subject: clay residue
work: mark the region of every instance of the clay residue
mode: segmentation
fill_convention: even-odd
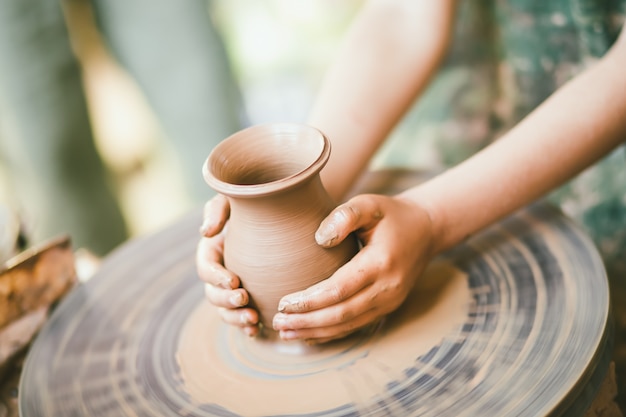
[[[301,351],[285,346],[281,349],[258,340],[245,338],[240,332],[221,323],[214,307],[205,302],[201,303],[189,317],[180,335],[177,356],[184,388],[196,404],[214,404],[241,415],[254,416],[319,412],[347,405],[363,411],[375,406],[375,399],[385,395],[386,388],[391,381],[403,379],[403,371],[415,366],[416,360],[447,338],[453,338],[459,335],[461,327],[466,318],[470,299],[467,277],[463,272],[444,262],[435,262],[427,270],[402,307],[393,314],[372,334],[357,336],[317,349]]]

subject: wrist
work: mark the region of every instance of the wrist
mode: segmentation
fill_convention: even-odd
[[[434,258],[449,247],[446,242],[445,223],[443,216],[443,212],[437,209],[433,200],[426,198],[417,198],[402,192],[395,197],[403,201],[412,207],[413,212],[425,219],[428,225],[427,230],[429,244],[428,245],[428,253],[429,259]],[[423,224],[423,220],[417,224]],[[419,233],[425,233],[421,229]]]

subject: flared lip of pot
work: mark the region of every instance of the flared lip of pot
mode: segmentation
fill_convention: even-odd
[[[229,196],[242,198],[251,197],[258,197],[277,193],[304,181],[318,173],[326,164],[330,155],[331,145],[327,137],[319,130],[309,125],[293,123],[270,123],[248,127],[236,132],[219,143],[210,153],[203,165],[203,176],[208,185],[219,193]],[[227,144],[228,141],[239,139],[243,136],[283,134],[296,134],[307,131],[316,135],[322,143],[319,155],[305,168],[293,174],[277,180],[258,184],[235,184],[223,181],[214,176],[210,168],[213,161]]]

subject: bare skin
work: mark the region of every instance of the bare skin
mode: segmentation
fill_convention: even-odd
[[[323,221],[316,235],[319,244],[332,246],[354,230],[365,245],[357,256],[328,279],[304,291],[285,296],[279,305],[281,312],[274,317],[274,326],[284,339],[304,339],[316,344],[341,337],[388,314],[400,305],[425,267],[435,256],[512,212],[530,203],[571,178],[621,144],[626,136],[626,76],[626,35],[622,34],[611,50],[595,65],[561,88],[518,125],[485,150],[424,184],[392,197],[373,195],[358,196],[339,206]],[[375,94],[376,87],[385,92],[385,98],[374,107],[367,101],[352,100],[341,88],[342,84],[359,83],[359,77],[351,76],[350,59],[342,60],[348,52],[342,54],[326,82],[309,123],[326,132],[333,141],[334,157],[323,173],[326,186],[338,200],[343,195],[398,119],[423,88],[434,71],[445,49],[451,24],[452,2],[428,2],[433,9],[428,17],[432,22],[439,15],[441,36],[432,38],[437,46],[427,50],[414,51],[415,66],[423,71],[412,68],[396,80],[413,88],[389,90],[387,81],[376,85],[376,77],[360,86],[351,84],[353,94]],[[238,279],[222,267],[220,232],[228,217],[228,205],[222,196],[208,203],[197,256],[199,276],[207,283],[207,295],[210,301],[222,308],[222,317],[226,322],[242,327],[247,334],[256,335],[258,315],[246,306],[247,294],[240,288]],[[369,19],[385,19],[379,8],[386,3],[375,1],[362,13],[371,15],[358,21],[344,46],[348,50],[355,48],[358,40],[376,36],[364,29]],[[367,148],[342,176],[338,161],[353,160],[349,149]],[[422,2],[396,0],[387,4],[400,7]],[[371,65],[393,66],[393,62],[372,59]],[[350,148],[353,138],[361,138],[365,144]],[[353,127],[350,120],[363,121],[365,128]],[[404,42],[410,42],[416,38],[406,37]],[[370,75],[380,76],[376,69]],[[393,41],[402,42],[402,35]]]
[[[335,201],[341,201],[354,182],[366,167],[371,157],[434,74],[447,49],[454,17],[455,1],[417,2],[410,0],[369,0],[348,32],[338,52],[338,57],[326,76],[308,122],[325,133],[332,142],[333,150],[329,161],[321,174],[326,189]],[[226,221],[229,209],[225,197],[219,196],[207,203],[204,214],[203,237],[198,245],[197,262],[199,277],[205,281],[207,298],[219,308],[223,319],[228,323],[242,327],[248,335],[258,334],[258,314],[253,310],[245,307],[248,301],[248,294],[239,288],[240,280],[222,266],[222,238],[219,233]],[[380,317],[396,308],[406,296],[411,286],[404,284],[395,291],[386,290],[383,297],[376,296],[378,284],[370,289],[369,294],[362,294],[359,299],[378,298],[378,306],[362,318],[352,320],[342,328],[354,328]],[[415,260],[406,262],[406,267],[396,266],[398,278],[402,268],[412,269],[414,274],[419,274],[427,262]],[[360,273],[363,285],[373,282],[372,275]],[[370,231],[359,232],[361,239],[370,239]],[[284,315],[278,314],[275,324],[279,327]],[[285,338],[295,335],[285,330],[280,333]],[[384,269],[382,260],[376,261],[378,269]],[[357,268],[367,272],[370,268],[369,264]],[[337,273],[352,274],[349,268]],[[368,223],[373,228],[381,219]],[[373,245],[366,252],[373,252],[378,249]],[[397,285],[381,284],[387,289]],[[294,307],[286,307],[285,312],[291,311]],[[402,242],[402,238],[397,237],[395,242]],[[392,57],[387,57],[390,51],[394,51]],[[337,275],[337,282],[341,281],[341,275]],[[335,311],[341,318],[341,311]],[[424,22],[421,26],[414,22]]]

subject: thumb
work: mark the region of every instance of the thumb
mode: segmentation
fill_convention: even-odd
[[[360,195],[337,207],[323,220],[315,234],[316,243],[324,247],[334,247],[347,237],[350,233],[359,229],[369,229],[379,222],[383,216],[376,199],[372,196],[364,195]]]
[[[201,235],[208,237],[214,236],[221,232],[224,228],[225,224],[229,217],[230,213],[230,206],[227,198],[221,194],[217,194],[205,204],[203,212],[203,222],[200,228]]]

